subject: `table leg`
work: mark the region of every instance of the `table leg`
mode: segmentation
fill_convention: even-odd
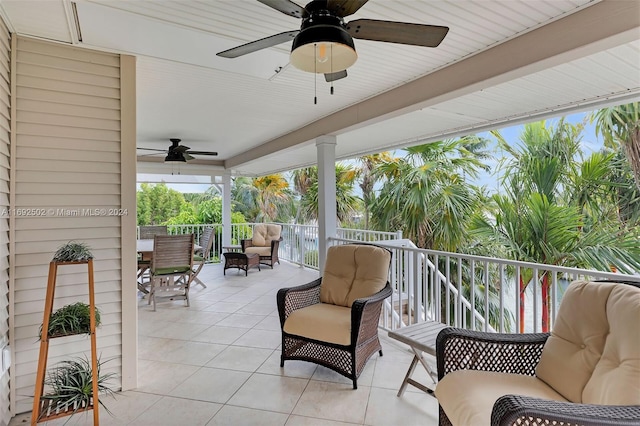
[[[434,373],[429,365],[425,360],[422,352],[411,346],[411,348],[414,354],[411,364],[405,376],[405,378],[401,386],[397,395],[398,397],[402,396],[408,384],[410,384],[415,387],[429,394],[433,394],[433,389],[431,389],[411,378],[412,375],[418,362],[422,364],[434,384],[437,384],[436,379],[437,375]]]
[[[409,380],[414,371],[417,364],[418,360],[416,356],[415,355],[408,370],[397,395],[399,397],[401,397],[406,389]]]
[[[433,372],[429,365],[428,365],[424,359],[422,352],[421,352],[416,349],[412,347],[412,349],[415,355],[419,360],[429,375],[435,385],[437,382],[436,383],[437,373]]]

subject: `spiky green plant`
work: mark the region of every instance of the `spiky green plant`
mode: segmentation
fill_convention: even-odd
[[[91,361],[86,358],[78,358],[62,361],[57,364],[49,371],[45,380],[45,384],[50,387],[50,391],[45,395],[41,398],[48,401],[51,408],[50,412],[66,412],[71,411],[74,413],[92,403],[93,393],[93,385]],[[98,389],[98,394],[104,395],[114,396],[114,392],[108,387],[107,382],[117,375],[113,373],[100,374],[101,364],[99,359],[97,365]],[[110,415],[111,413],[99,397],[99,402]],[[41,416],[45,416],[44,412]]]
[[[57,337],[76,334],[90,334],[90,306],[82,302],[78,302],[73,304],[67,305],[51,314],[48,327],[48,337]],[[95,316],[96,326],[101,324],[100,313],[97,307],[95,309]],[[40,337],[42,337],[42,324],[40,330]]]
[[[94,257],[90,250],[90,248],[87,244],[78,242],[70,241],[59,248],[54,255],[53,261],[62,262],[85,261],[91,259]]]

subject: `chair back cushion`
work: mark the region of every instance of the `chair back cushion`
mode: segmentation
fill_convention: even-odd
[[[602,283],[582,281],[575,281],[568,288],[562,300],[551,334],[544,347],[536,372],[538,377],[571,402],[603,404],[605,399],[616,405],[623,404],[631,399],[635,400],[634,404],[640,404],[640,335],[635,329],[640,321],[640,289],[620,283]],[[633,387],[637,392],[630,392]]]
[[[321,302],[350,308],[356,299],[370,296],[382,290],[387,283],[391,257],[391,253],[387,250],[373,245],[349,245],[332,246],[328,249],[326,261],[320,289],[320,298]]]
[[[582,393],[582,402],[588,404],[621,405],[640,405],[640,332],[638,328],[640,324],[640,288],[623,284],[617,284],[612,290],[607,301],[606,309],[609,328],[602,355]]]
[[[281,226],[274,224],[258,224],[254,226],[252,240],[252,244],[255,246],[261,246],[263,247],[270,246],[272,240],[279,240],[281,232]]]

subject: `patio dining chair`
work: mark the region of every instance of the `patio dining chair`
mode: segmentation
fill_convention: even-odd
[[[147,288],[149,284],[149,269],[151,261],[140,254],[138,254],[137,263],[137,284],[140,291],[146,294],[148,293]],[[155,235],[167,235],[168,231],[167,226],[139,226],[139,239],[153,239]]]
[[[155,235],[154,240],[154,246],[150,269],[150,284],[148,304],[153,303],[153,310],[156,311],[156,298],[167,298],[171,300],[184,299],[189,307],[189,289],[193,278],[194,234],[184,234],[182,235]]]
[[[286,360],[301,360],[315,363],[327,367],[352,380],[353,388],[357,390],[357,380],[371,356],[378,352],[382,357],[382,350],[378,335],[378,325],[382,303],[392,292],[388,277],[391,260],[391,252],[378,246],[362,244],[349,244],[329,247],[323,277],[302,286],[280,289],[277,294],[277,302],[282,332],[281,368]]]
[[[139,226],[139,239],[153,239],[155,235],[168,235],[168,227],[165,225],[153,225],[149,226]]]
[[[203,232],[199,244],[201,248],[195,251],[194,260],[193,283],[201,285],[204,289],[206,286],[198,277],[198,275],[201,271],[205,263],[209,261],[213,242],[214,238],[214,229],[211,227],[206,227]]]

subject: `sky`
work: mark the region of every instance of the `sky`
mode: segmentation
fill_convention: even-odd
[[[583,112],[565,116],[565,121],[574,124],[581,123],[586,121],[582,136],[581,142],[584,154],[588,155],[592,152],[599,150],[603,145],[602,138],[597,136],[595,130],[595,125],[588,122],[587,118],[590,112]],[[496,191],[498,187],[498,176],[493,174],[497,167],[498,160],[492,160],[489,164],[493,172],[481,172],[475,183],[480,186],[485,185],[489,191]],[[523,124],[498,129],[505,139],[510,144],[514,144],[519,141],[519,137],[523,130],[524,126]],[[207,184],[180,184],[172,183],[167,185],[168,187],[184,193],[191,193],[204,192],[211,186]],[[492,140],[495,145],[495,138],[488,132],[482,132],[477,135]],[[547,126],[558,124],[560,118],[546,119]],[[355,186],[358,193],[360,188]]]

